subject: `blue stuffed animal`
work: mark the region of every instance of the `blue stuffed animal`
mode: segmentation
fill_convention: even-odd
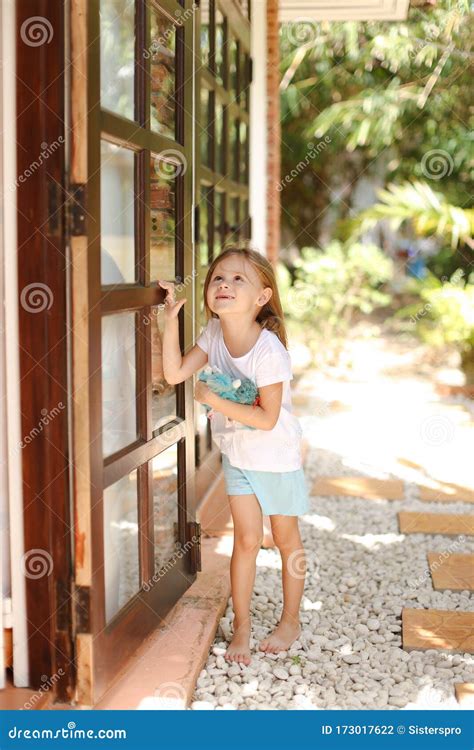
[[[259,395],[257,387],[253,381],[247,378],[241,379],[234,379],[231,375],[224,373],[217,367],[212,367],[208,365],[199,373],[198,379],[206,383],[211,390],[223,398],[239,403],[257,405],[259,402]],[[211,407],[206,404],[206,408],[207,416],[211,419],[214,413]],[[250,429],[256,429],[244,424],[240,426]]]

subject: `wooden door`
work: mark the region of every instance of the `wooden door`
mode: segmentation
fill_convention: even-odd
[[[94,704],[129,657],[191,584],[200,565],[199,527],[194,521],[194,405],[191,381],[174,387],[164,380],[162,359],[163,291],[156,284],[157,277],[182,282],[182,293],[192,299],[193,281],[192,205],[193,71],[193,10],[190,0],[162,0],[158,2],[107,0],[73,0],[71,8],[71,122],[72,126],[70,232],[72,271],[73,346],[73,424],[75,543],[75,639],[77,663],[77,698],[81,703]],[[193,344],[193,315],[180,311],[180,343],[183,351]]]

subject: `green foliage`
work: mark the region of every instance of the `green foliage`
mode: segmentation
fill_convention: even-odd
[[[393,228],[397,229],[405,221],[410,221],[416,234],[423,236],[436,235],[449,242],[454,250],[459,244],[466,244],[473,248],[472,238],[474,234],[474,209],[465,209],[449,204],[441,193],[436,192],[425,182],[417,181],[413,183],[406,183],[400,186],[389,184],[386,189],[378,191],[381,201],[362,212],[352,221],[352,229],[355,234],[359,234],[374,226],[377,222],[383,219],[389,219]]]
[[[426,175],[424,160],[428,152],[436,150],[445,152],[450,163],[447,173],[433,185],[444,194],[447,203],[463,208],[469,205],[472,174],[472,128],[470,122],[471,76],[469,65],[472,58],[472,18],[467,1],[438,0],[435,8],[411,9],[406,22],[330,23],[311,24],[306,28],[303,43],[298,43],[297,26],[285,23],[281,31],[282,175],[290,174],[293,167],[312,153],[311,146],[325,136],[330,138],[329,145],[309,159],[309,165],[282,192],[282,222],[289,229],[299,247],[319,244],[321,224],[329,209],[341,219],[351,216],[352,192],[360,175],[386,177],[387,181],[400,184],[407,180],[438,179]]]
[[[333,354],[337,352],[350,327],[353,316],[356,311],[368,314],[376,308],[390,303],[391,297],[379,287],[393,276],[393,263],[376,245],[346,244],[332,242],[323,250],[307,247],[302,249],[301,257],[295,263],[295,281],[293,286],[286,288],[282,296],[285,313],[291,318],[298,321],[307,333],[306,339],[314,354]]]
[[[421,339],[434,346],[440,347],[449,344],[454,345],[461,354],[463,363],[471,362],[474,350],[474,272],[467,279],[463,269],[457,269],[447,281],[443,281],[430,274],[423,280],[412,280],[411,290],[419,295],[420,302],[404,307],[397,312],[396,316],[410,319]]]

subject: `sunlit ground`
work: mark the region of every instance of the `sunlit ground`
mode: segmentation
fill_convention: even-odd
[[[470,458],[474,445],[473,417],[474,403],[455,397],[441,397],[436,391],[436,383],[461,384],[463,375],[455,366],[430,366],[423,361],[424,347],[414,338],[409,345],[383,333],[381,327],[358,326],[347,346],[354,366],[349,370],[343,368],[331,375],[313,370],[301,376],[294,402],[294,409],[306,429],[305,436],[311,445],[340,455],[344,474],[366,474],[379,479],[396,478],[437,488],[439,481],[473,488],[474,474]],[[304,362],[305,350],[299,345],[292,354],[295,368]],[[365,338],[370,331],[374,337]]]

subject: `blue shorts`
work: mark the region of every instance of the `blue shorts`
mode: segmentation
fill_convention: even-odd
[[[282,472],[257,471],[238,468],[232,465],[226,455],[222,453],[222,463],[227,493],[229,495],[242,495],[255,494],[260,504],[263,515],[281,515],[298,516],[310,511],[310,501],[303,468],[294,471]]]

